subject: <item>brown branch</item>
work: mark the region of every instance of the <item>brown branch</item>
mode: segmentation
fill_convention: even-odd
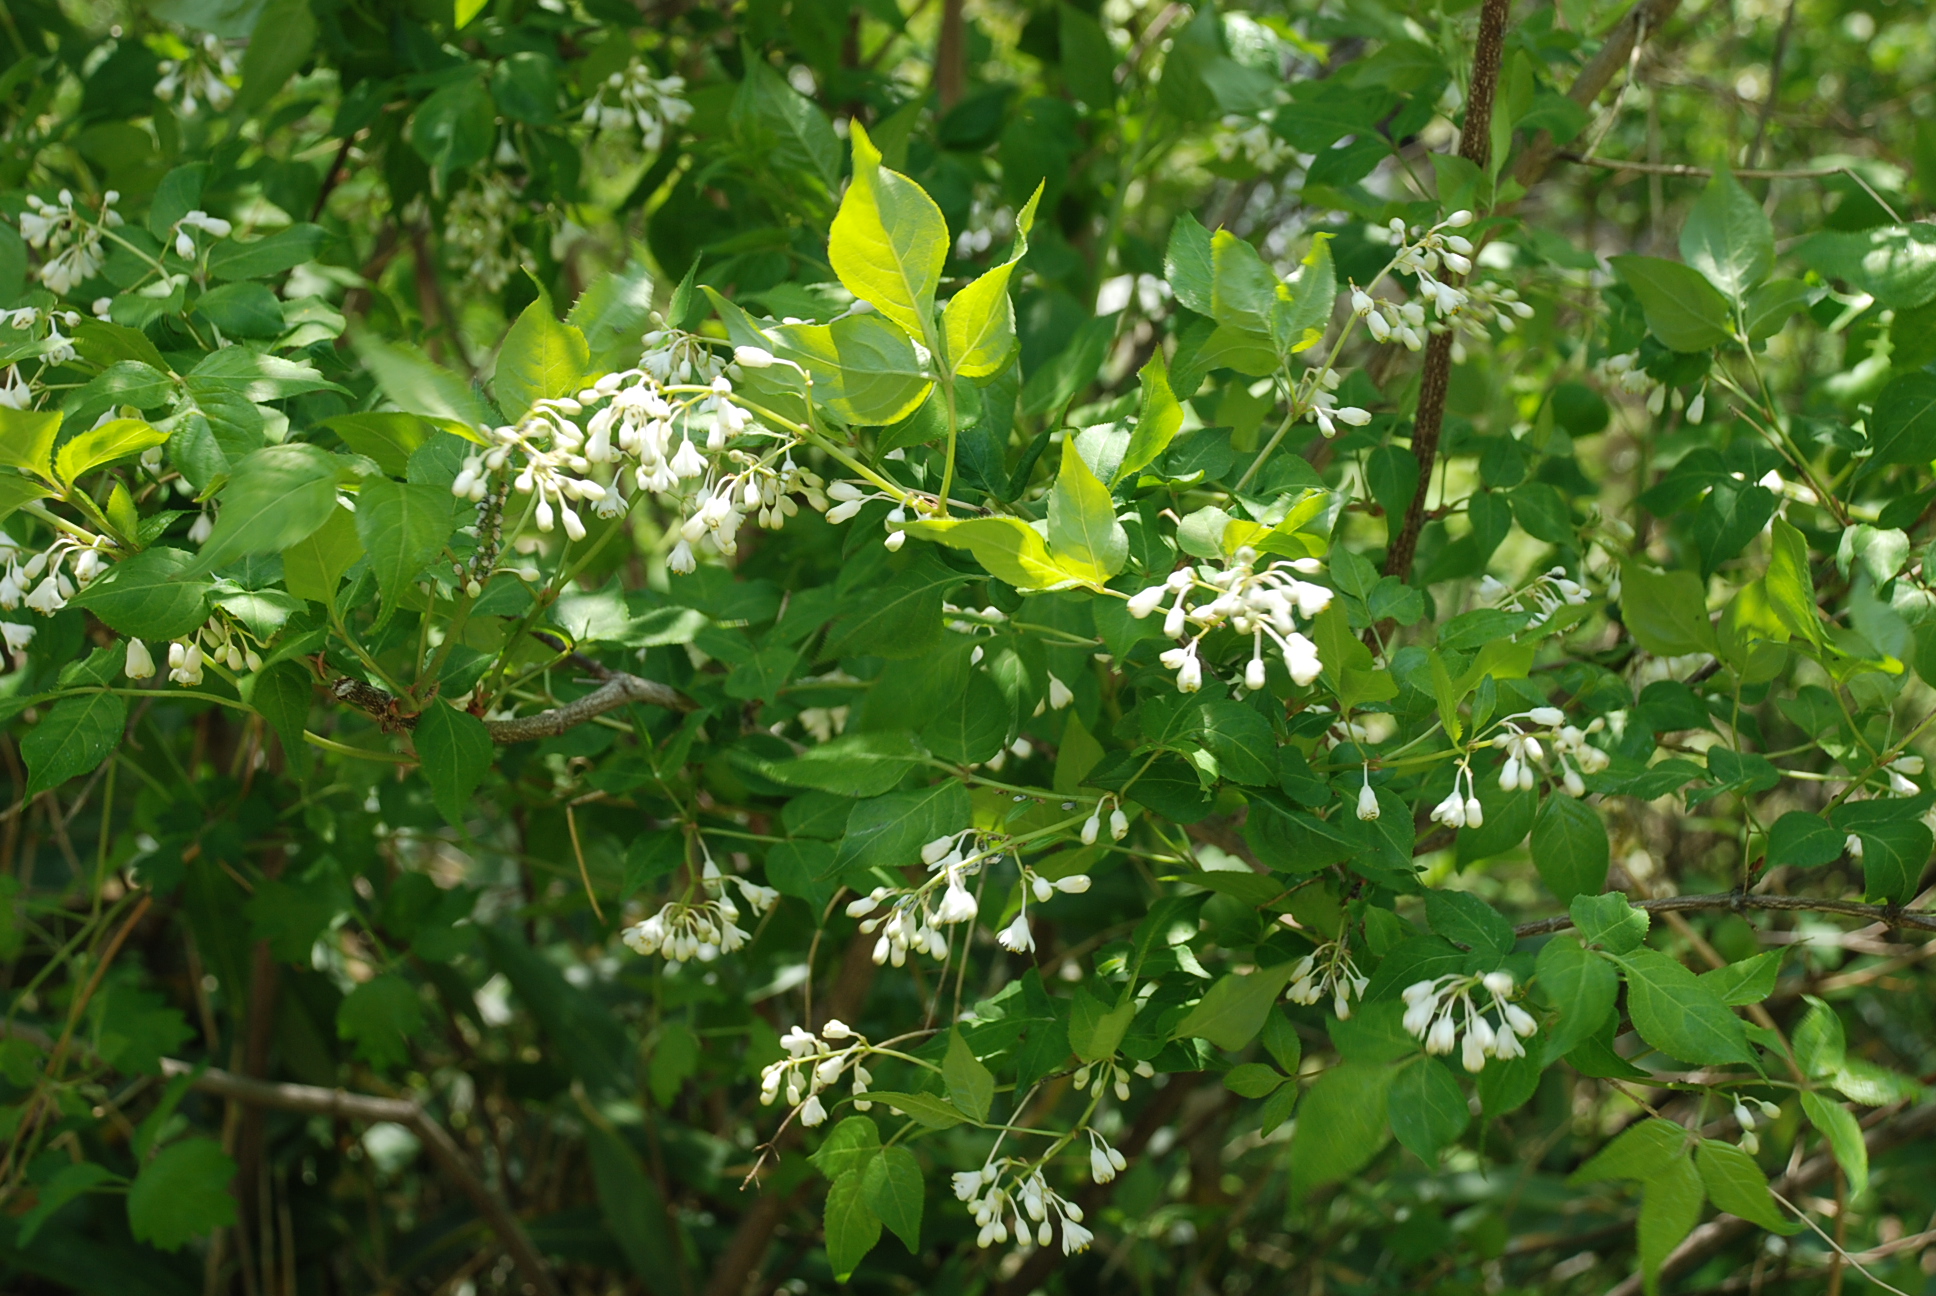
[[[510,744],[559,735],[598,716],[632,703],[642,703],[680,712],[691,712],[697,704],[668,685],[600,667],[606,678],[599,688],[566,704],[528,716],[484,721],[491,738],[497,744]],[[332,696],[377,718],[387,731],[414,730],[418,716],[399,713],[392,695],[361,680],[347,677],[338,680],[329,688]]]
[[[1554,155],[1560,160],[1617,172],[1629,172],[1695,179],[1709,179],[1715,173],[1710,169],[1680,164],[1656,163],[1600,157],[1590,157],[1571,151],[1563,151]],[[1844,166],[1787,170],[1743,169],[1731,172],[1736,178],[1765,180],[1822,178],[1846,173],[1850,169]]]
[[[1406,580],[1413,563],[1438,450],[1449,383],[1453,335],[1449,329],[1432,335],[1426,349],[1411,447],[1419,465],[1418,485],[1397,534],[1391,539],[1384,572]],[[1491,119],[1503,48],[1503,35],[1512,0],[1483,0],[1465,121],[1461,126],[1458,156],[1474,163],[1482,174],[1487,171],[1490,158]]]
[[[1685,1269],[1717,1251],[1735,1239],[1755,1229],[1757,1225],[1725,1213],[1693,1230],[1662,1262],[1660,1273],[1662,1278]],[[1885,1116],[1869,1130],[1864,1138],[1871,1158],[1914,1140],[1936,1127],[1936,1103]],[[1773,1190],[1787,1198],[1834,1175],[1837,1165],[1831,1154],[1823,1153],[1805,1162],[1773,1185]],[[1611,1289],[1607,1296],[1637,1296],[1644,1289],[1641,1277],[1636,1273]]]
[[[1649,34],[1657,31],[1678,9],[1681,0],[1637,0],[1636,4],[1608,33],[1598,52],[1581,70],[1568,92],[1568,98],[1584,109],[1590,107],[1620,71],[1627,67],[1636,47]],[[1549,132],[1541,131],[1522,154],[1513,175],[1523,188],[1530,189],[1543,174],[1554,158],[1558,147]]]
[[[1826,913],[1865,919],[1874,923],[1936,932],[1936,914],[1907,910],[1891,905],[1870,905],[1857,902],[1770,895],[1747,895],[1728,893],[1670,897],[1632,901],[1633,907],[1647,911],[1668,913],[1705,910],[1752,910]],[[1523,937],[1561,931],[1575,926],[1571,915],[1562,915],[1515,926],[1515,935]]]
[[[966,86],[966,41],[964,0],[944,0],[935,55],[933,86],[941,113],[945,113],[961,99]]]

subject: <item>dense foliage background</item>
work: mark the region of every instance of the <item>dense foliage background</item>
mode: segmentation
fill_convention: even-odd
[[[834,0],[10,0],[0,11],[0,760],[10,781],[0,822],[0,1288],[21,1293],[652,1292],[1575,1292],[1936,1292],[1936,914],[1929,905],[1936,610],[1923,559],[1936,530],[1936,28],[1907,0],[1202,3]]]

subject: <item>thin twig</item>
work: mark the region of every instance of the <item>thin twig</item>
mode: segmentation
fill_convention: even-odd
[[[1712,169],[1681,164],[1659,163],[1584,155],[1576,152],[1563,151],[1555,155],[1561,160],[1616,172],[1628,172],[1694,179],[1709,179],[1714,173]],[[1749,169],[1736,170],[1731,173],[1738,179],[1760,179],[1765,180],[1822,178],[1850,173],[1847,166],[1783,170]]]
[[[1827,913],[1864,919],[1879,924],[1936,931],[1936,914],[1902,909],[1896,906],[1872,905],[1855,902],[1801,897],[1724,893],[1669,897],[1631,901],[1632,907],[1651,912],[1677,912],[1707,910],[1753,910]],[[1514,934],[1523,937],[1562,931],[1575,926],[1569,914],[1517,925]]]

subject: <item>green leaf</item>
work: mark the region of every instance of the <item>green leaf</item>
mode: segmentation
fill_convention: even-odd
[[[467,819],[472,797],[492,764],[495,749],[484,722],[441,701],[434,701],[419,715],[413,739],[424,775],[440,811],[449,822],[460,825]]]
[[[932,1094],[873,1091],[867,1096],[870,1101],[887,1106],[929,1129],[946,1129],[962,1123],[967,1118],[945,1100]]]
[[[871,1118],[857,1115],[843,1119],[825,1138],[809,1159],[830,1180],[838,1179],[846,1171],[863,1169],[879,1153],[881,1145],[877,1126]]]
[[[1541,949],[1535,967],[1536,985],[1557,1013],[1557,1019],[1546,1027],[1544,1043],[1545,1056],[1550,1059],[1565,1055],[1578,1043],[1596,1034],[1613,1014],[1618,987],[1618,976],[1609,961],[1585,949],[1576,939],[1558,935]]]
[[[1728,964],[1700,975],[1699,981],[1711,989],[1725,1003],[1731,1006],[1743,1006],[1764,1001],[1775,989],[1783,953],[1778,950],[1752,956],[1738,962]]]
[[[467,77],[436,91],[419,106],[409,122],[409,143],[426,164],[445,177],[484,160],[495,142],[495,106],[481,79]]]
[[[541,290],[535,300],[525,307],[504,340],[498,356],[493,385],[498,404],[513,422],[525,417],[538,400],[571,397],[579,390],[590,358],[589,345],[580,329],[555,319],[549,295]]]
[[[1389,1066],[1347,1062],[1328,1070],[1304,1095],[1291,1147],[1290,1172],[1292,1196],[1301,1198],[1317,1187],[1345,1180],[1370,1162],[1391,1135],[1388,1123],[1388,1091],[1395,1074]]]
[[[320,425],[339,436],[350,450],[373,460],[386,475],[398,478],[406,477],[410,458],[434,433],[435,427],[416,415],[396,412],[376,412],[341,415],[320,421]]]
[[[326,230],[316,224],[298,223],[263,238],[247,242],[232,238],[217,241],[208,254],[209,275],[217,280],[234,281],[264,278],[278,274],[315,259],[327,238]]]
[[[238,121],[269,101],[308,60],[320,30],[307,0],[268,0],[255,23],[261,38],[249,40],[242,56],[242,83],[233,107]]]
[[[1710,1064],[1753,1063],[1754,1059],[1741,1022],[1716,993],[1679,962],[1662,953],[1642,947],[1616,957],[1628,984],[1628,1010],[1637,1031],[1646,1042],[1670,1057],[1686,1062]]]
[[[1819,816],[1802,811],[1790,811],[1777,820],[1769,830],[1768,861],[1771,865],[1790,864],[1802,867],[1813,867],[1832,862],[1843,854],[1846,834],[1837,831]]]
[[[1205,703],[1201,709],[1203,743],[1217,758],[1220,772],[1224,778],[1250,786],[1267,786],[1276,782],[1277,742],[1269,722],[1250,704],[1230,700]]]
[[[1014,313],[1008,292],[1010,277],[1027,251],[1027,238],[1043,190],[1040,184],[1016,218],[1016,239],[1008,259],[980,275],[952,298],[943,310],[943,330],[952,371],[959,376],[979,378],[993,374],[1003,367],[1015,345]]]
[[[336,918],[354,908],[353,898],[331,868],[326,868],[313,878],[290,880],[263,878],[246,904],[250,938],[265,941],[277,962],[309,964],[315,940],[328,929]]]
[[[1610,855],[1609,840],[1605,824],[1596,811],[1582,800],[1561,794],[1550,795],[1541,806],[1531,831],[1531,852],[1535,866],[1549,890],[1561,901],[1569,904],[1576,896],[1600,894],[1606,884]]]
[[[50,497],[54,492],[24,476],[0,471],[0,521],[5,519],[26,503]]]
[[[196,316],[212,325],[228,338],[272,339],[281,335],[287,329],[282,302],[267,286],[253,280],[220,285],[203,294],[193,305]]]
[[[1086,989],[1078,989],[1073,1002],[1067,1031],[1070,1048],[1081,1061],[1089,1064],[1113,1058],[1136,1014],[1137,1006],[1135,1000],[1127,997],[1112,1006]]]
[[[1096,477],[1078,451],[1076,437],[1064,438],[1061,465],[1050,496],[1048,511],[1048,542],[1057,563],[1071,570],[1094,570],[1097,584],[1121,571],[1128,558],[1128,539],[1124,527],[1116,520],[1114,503],[1106,486]]]
[[[648,267],[630,262],[621,269],[599,275],[583,290],[567,315],[567,322],[582,331],[590,350],[589,375],[626,367],[636,361],[640,336],[647,330],[653,306],[653,281]]]
[[[1682,258],[1725,294],[1740,300],[1764,281],[1772,271],[1775,257],[1773,225],[1759,202],[1749,195],[1727,169],[1718,169],[1691,210],[1679,237]]]
[[[1801,1230],[1802,1225],[1783,1214],[1773,1200],[1766,1175],[1752,1157],[1740,1147],[1705,1138],[1696,1149],[1696,1162],[1708,1199],[1718,1208],[1778,1234],[1791,1235]]]
[[[1702,352],[1730,340],[1728,300],[1699,271],[1682,264],[1657,258],[1637,256],[1617,256],[1610,259],[1616,274],[1632,289],[1640,301],[1650,330],[1668,347],[1679,352]]]
[[[346,509],[339,506],[334,508],[324,523],[309,535],[282,551],[285,587],[293,596],[333,606],[340,580],[363,554],[356,518]]]
[[[1424,1057],[1400,1069],[1390,1085],[1388,1106],[1391,1128],[1398,1141],[1430,1166],[1436,1166],[1440,1152],[1462,1134],[1471,1120],[1466,1098],[1451,1070],[1434,1058]]]
[[[1062,589],[1080,585],[1098,587],[1104,578],[1095,567],[1069,568],[1052,556],[1043,535],[1019,518],[999,515],[968,519],[928,519],[909,522],[905,529],[910,535],[971,552],[986,571],[1020,590],[1035,592]]]
[[[194,1238],[237,1222],[236,1202],[228,1188],[238,1169],[216,1140],[198,1137],[171,1144],[144,1165],[127,1193],[128,1226],[135,1239],[172,1253]]]
[[[1644,1182],[1637,1227],[1638,1252],[1647,1296],[1658,1294],[1660,1267],[1670,1253],[1692,1230],[1699,1217],[1704,1195],[1702,1179],[1691,1158],[1682,1153]]]
[[[260,404],[318,391],[343,391],[335,384],[329,382],[310,364],[257,352],[242,346],[232,346],[213,352],[197,363],[184,380],[191,394],[205,404],[228,396]]]
[[[1624,954],[1639,947],[1644,940],[1651,922],[1646,911],[1632,906],[1625,895],[1615,892],[1594,896],[1578,896],[1571,901],[1569,911],[1585,943],[1599,946],[1614,954]]]
[[[1287,1075],[1297,1075],[1302,1055],[1302,1042],[1296,1028],[1283,1013],[1271,1012],[1267,1016],[1260,1040],[1266,1051]]]
[[[1118,55],[1096,18],[1067,2],[1057,4],[1059,66],[1070,91],[1093,112],[1105,111],[1114,107],[1117,98],[1114,74],[1118,61]]]
[[[789,787],[816,788],[846,796],[879,796],[897,786],[922,760],[922,754],[903,730],[895,729],[843,735],[808,749],[791,761],[775,761],[760,768],[762,774]]]
[[[1362,1005],[1348,1017],[1327,1016],[1326,1029],[1339,1054],[1348,1062],[1387,1063],[1420,1053],[1420,1041],[1403,1027],[1402,1021],[1406,1007],[1396,999],[1383,999],[1377,1002]]]
[[[890,1146],[867,1164],[863,1173],[863,1195],[868,1205],[882,1222],[901,1239],[911,1254],[918,1254],[924,1201],[924,1184],[918,1161],[906,1147]]]
[[[456,500],[449,490],[440,486],[399,483],[385,478],[365,478],[359,492],[355,522],[357,534],[386,607],[394,607],[400,598],[412,591],[419,576],[441,554],[455,526]]]
[[[1179,304],[1197,314],[1208,317],[1213,315],[1214,273],[1214,254],[1210,235],[1191,213],[1186,211],[1178,217],[1172,229],[1165,256],[1165,276]]]
[[[1863,1132],[1855,1116],[1829,1095],[1806,1089],[1800,1095],[1802,1108],[1809,1121],[1824,1137],[1832,1154],[1847,1178],[1850,1198],[1860,1196],[1866,1188],[1868,1179],[1868,1154]]]
[[[792,88],[760,51],[749,48],[744,51],[745,76],[734,97],[728,118],[733,131],[745,148],[779,168],[816,177],[831,193],[839,181],[841,143],[827,117],[813,101]]]
[[[1867,423],[1869,443],[1873,448],[1872,460],[1876,464],[1920,464],[1926,466],[1936,457],[1936,376],[1925,372],[1909,372],[1896,375],[1877,397]]]
[[[56,457],[55,468],[60,479],[71,484],[83,473],[166,442],[171,434],[139,419],[117,419],[80,433],[61,446]]]
[[[680,1258],[669,1227],[665,1203],[637,1155],[614,1131],[595,1122],[587,1124],[585,1141],[601,1216],[635,1275],[653,1284],[670,1281],[676,1287],[680,1280]]]
[[[1159,350],[1145,364],[1139,374],[1141,401],[1138,420],[1120,466],[1113,479],[1114,483],[1120,483],[1156,461],[1170,445],[1183,423],[1182,407],[1172,389],[1162,355]]]
[[[115,564],[71,599],[70,605],[89,609],[107,625],[122,634],[149,640],[168,640],[188,636],[207,619],[211,582],[188,575],[197,562],[194,554],[158,545]]]
[[[1000,688],[987,672],[969,671],[964,685],[946,697],[921,731],[921,738],[938,758],[962,765],[975,765],[993,758],[1010,742],[1013,710]]]
[[[1805,539],[1798,529],[1782,518],[1776,518],[1771,525],[1770,564],[1764,582],[1770,606],[1784,626],[1793,634],[1817,643],[1824,641]]]
[[[410,1061],[409,1040],[424,1028],[423,1004],[414,985],[397,974],[384,974],[356,986],[337,1008],[337,1029],[340,1037],[354,1042],[357,1055],[382,1072]]]
[[[1865,899],[1873,903],[1908,905],[1917,893],[1919,880],[1936,843],[1929,828],[1918,820],[1905,819],[1858,825],[1855,831],[1863,846],[1862,866],[1865,884]]]
[[[1295,964],[1288,962],[1247,974],[1231,973],[1219,979],[1175,1026],[1172,1038],[1200,1037],[1219,1047],[1231,1051],[1240,1050],[1259,1034],[1273,1005],[1291,980]]]
[[[19,1229],[16,1238],[16,1247],[26,1249],[47,1220],[69,1203],[103,1185],[117,1180],[118,1176],[104,1166],[89,1161],[64,1164],[43,1184],[38,1185],[37,1199],[33,1207],[18,1218]]]
[[[16,467],[35,474],[46,480],[53,481],[52,464],[54,445],[63,421],[63,415],[58,411],[19,410],[0,405],[0,464]]]
[[[1842,1068],[1846,1059],[1846,1045],[1844,1029],[1833,1008],[1819,998],[1806,996],[1810,1008],[1793,1032],[1792,1045],[1798,1063],[1809,1076],[1819,1079],[1831,1076]]]
[[[303,540],[320,528],[336,508],[337,460],[315,446],[294,442],[262,448],[241,460],[220,496],[221,508],[212,532],[193,569],[204,572],[222,567],[245,556],[280,552]]]
[[[1432,889],[1425,893],[1426,912],[1434,933],[1470,948],[1477,955],[1496,962],[1510,953],[1516,941],[1512,926],[1499,912],[1478,897],[1469,893]]]
[[[105,692],[67,698],[55,703],[19,743],[29,772],[27,794],[31,797],[95,769],[119,745],[127,719],[126,698]]]
[[[1907,225],[1881,226],[1859,231],[1821,231],[1806,237],[1794,250],[1803,263],[1827,278],[1841,279],[1876,298],[1879,305],[1900,311],[1923,305],[1936,297],[1936,230],[1921,221]]]
[[[882,1231],[882,1222],[868,1202],[864,1184],[864,1171],[848,1170],[836,1179],[829,1190],[824,1214],[827,1261],[837,1281],[845,1282],[859,1264],[878,1242]]]
[[[877,314],[847,315],[829,325],[791,324],[758,331],[762,343],[781,358],[802,366],[812,378],[814,403],[848,424],[879,427],[900,422],[928,402],[934,389],[933,374],[906,334]],[[787,373],[782,367],[760,371],[774,376]],[[937,420],[945,434],[945,415]],[[945,395],[935,394],[934,399],[945,403]]]
[[[978,1123],[987,1121],[995,1084],[993,1073],[975,1057],[957,1028],[951,1031],[948,1048],[943,1061],[942,1076],[952,1105]]]
[[[1629,1126],[1566,1179],[1569,1187],[1607,1179],[1648,1180],[1662,1173],[1676,1160],[1685,1157],[1690,1136],[1687,1130],[1674,1122],[1656,1118],[1647,1118]]]
[[[881,165],[880,155],[863,128],[852,129],[853,178],[833,222],[828,251],[830,263],[844,287],[914,337],[927,338],[932,331],[935,292],[949,248],[948,230],[940,209],[914,181]]]
[[[951,780],[917,790],[891,793],[854,804],[833,865],[838,872],[879,868],[888,869],[898,876],[902,869],[919,864],[921,847],[931,840],[970,826],[971,808],[968,793],[963,784]]]
[[[1652,654],[1667,657],[1714,651],[1714,635],[1707,617],[1705,585],[1693,572],[1656,572],[1633,560],[1621,561],[1621,609],[1623,621],[1636,643]]]
[[[374,378],[383,395],[403,411],[472,428],[488,427],[501,422],[466,380],[432,361],[413,345],[387,342],[368,333],[353,333],[352,340],[356,354]]]
[[[1243,1097],[1255,1099],[1267,1096],[1289,1081],[1289,1077],[1263,1063],[1243,1063],[1225,1073],[1224,1082],[1227,1089]]]

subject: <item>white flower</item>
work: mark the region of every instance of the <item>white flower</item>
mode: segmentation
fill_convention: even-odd
[[[799,1109],[800,1118],[803,1125],[810,1128],[824,1123],[828,1115],[817,1095],[809,1095]]]
[[[1110,1183],[1116,1176],[1117,1170],[1101,1143],[1092,1142],[1089,1159],[1092,1181],[1098,1184]]]
[[[1379,819],[1380,807],[1374,790],[1367,780],[1362,786],[1358,799],[1356,814],[1361,821],[1369,821]]]
[[[1129,822],[1126,813],[1118,807],[1112,811],[1110,819],[1110,832],[1113,840],[1120,841],[1126,837],[1129,827]]]
[[[35,636],[38,628],[32,625],[9,622],[0,622],[0,637],[4,638],[5,645],[8,650],[16,652],[25,651]]]
[[[1036,947],[1025,913],[1020,915],[997,935],[997,941],[1003,948],[1015,953],[1029,953],[1034,951]]]
[[[1048,700],[1051,709],[1057,710],[1064,709],[1074,701],[1074,694],[1061,680],[1051,673],[1049,677]]]
[[[151,655],[141,639],[131,638],[127,641],[124,673],[129,680],[140,680],[151,678],[155,673],[156,667]]]
[[[951,880],[936,911],[935,922],[939,925],[948,925],[971,920],[977,915],[978,907],[973,894]]]
[[[1086,1249],[1093,1240],[1093,1232],[1065,1217],[1062,1222],[1062,1250],[1065,1255],[1071,1255]]]

